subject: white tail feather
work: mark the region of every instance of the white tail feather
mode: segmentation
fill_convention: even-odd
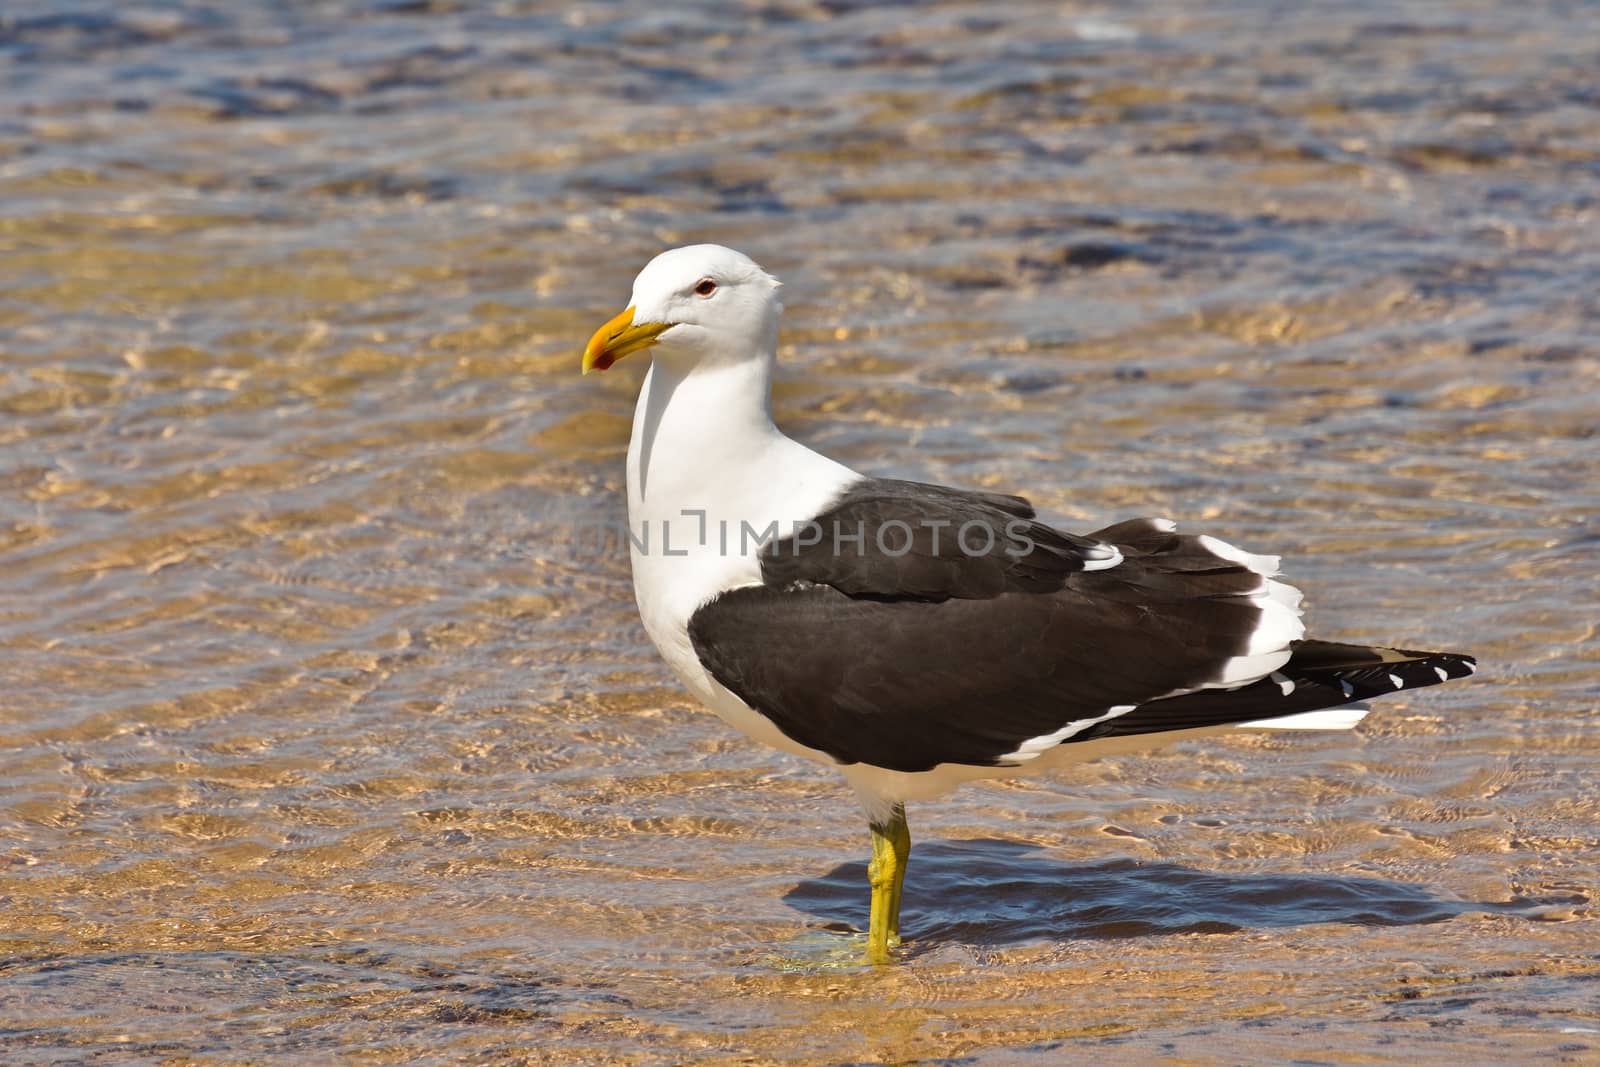
[[[1360,702],[1341,706],[1287,716],[1241,723],[1243,728],[1298,730],[1344,730],[1352,728],[1363,719],[1371,707]]]

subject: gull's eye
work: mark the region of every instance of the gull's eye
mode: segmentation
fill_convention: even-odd
[[[717,288],[717,283],[708,277],[699,281],[695,286],[693,291],[698,295],[702,297],[707,298],[713,295]]]

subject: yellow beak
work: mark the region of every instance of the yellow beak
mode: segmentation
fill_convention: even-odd
[[[606,371],[618,360],[655,344],[659,335],[673,325],[661,323],[634,323],[634,308],[630,306],[598,329],[586,344],[582,365],[582,373],[587,374],[592,370]]]

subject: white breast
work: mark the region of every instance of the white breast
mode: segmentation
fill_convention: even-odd
[[[691,693],[732,725],[763,743],[826,761],[829,757],[791,741],[708,674],[697,658],[688,635],[688,623],[695,610],[720,592],[762,583],[757,553],[765,538],[787,535],[825,509],[858,474],[782,435],[765,415],[759,420],[707,419],[705,412],[739,410],[728,406],[753,385],[733,368],[664,385],[660,365],[653,366],[642,388],[627,460],[631,557],[636,599],[645,628],[667,664]]]

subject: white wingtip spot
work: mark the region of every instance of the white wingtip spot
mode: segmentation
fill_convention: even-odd
[[[1344,697],[1348,698],[1354,693],[1354,689],[1347,680],[1340,678],[1339,683]]]
[[[1433,669],[1439,678],[1441,682],[1448,681],[1449,677],[1448,673],[1441,667],[1435,666]]]
[[[1283,696],[1290,696],[1295,690],[1295,682],[1280,672],[1275,671],[1270,675],[1270,679],[1280,687]]]
[[[1299,591],[1275,581],[1264,580],[1260,589],[1250,595],[1250,599],[1262,613],[1242,655],[1227,660],[1222,666],[1218,678],[1205,684],[1204,688],[1229,688],[1250,684],[1281,668],[1291,657],[1291,644],[1305,635],[1305,629],[1298,606]]]
[[[1475,674],[1478,668],[1476,662],[1470,662],[1465,665],[1469,675]]]
[[[1255,656],[1273,652],[1287,650],[1290,644],[1304,636],[1305,628],[1298,610],[1289,606],[1282,600],[1271,595],[1268,588],[1252,598],[1261,613],[1255,629],[1250,636],[1246,652],[1246,656]]]
[[[1094,571],[1111,569],[1123,562],[1123,556],[1120,550],[1115,545],[1101,544],[1099,548],[1110,553],[1104,558],[1092,558],[1086,559],[1083,570],[1088,571]]]
[[[1303,614],[1301,607],[1303,593],[1298,588],[1276,580],[1267,580],[1264,584],[1266,593],[1269,598],[1282,604],[1297,615]]]
[[[1404,688],[1404,681],[1396,674],[1390,673],[1387,677],[1396,690]]]
[[[1160,532],[1169,533],[1177,532],[1177,524],[1172,520],[1168,518],[1151,518],[1149,521],[1154,528]]]
[[[1199,535],[1198,540],[1202,547],[1217,557],[1242,566],[1264,577],[1272,577],[1279,572],[1282,557],[1252,554],[1210,535]]]

